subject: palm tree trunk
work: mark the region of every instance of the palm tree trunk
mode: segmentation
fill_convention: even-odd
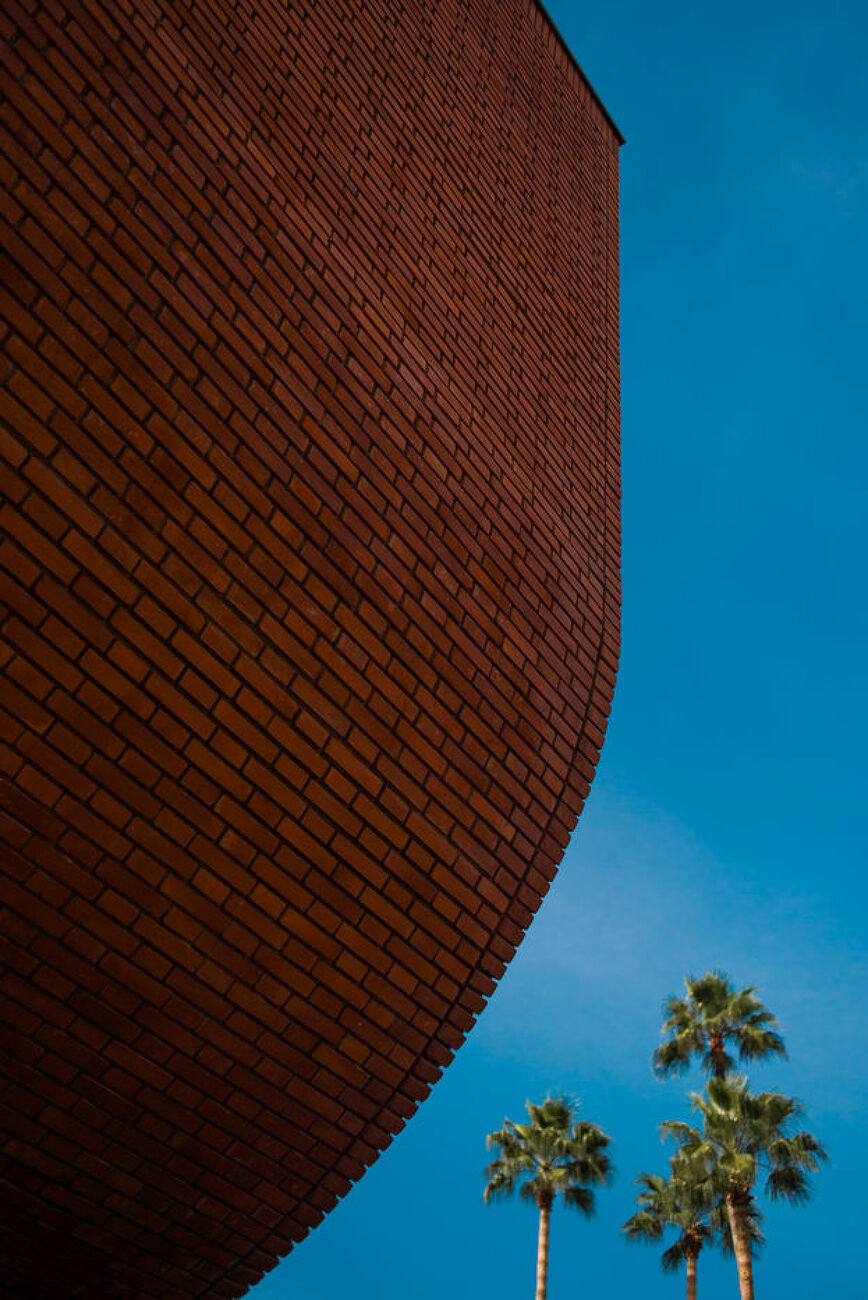
[[[709,1040],[709,1053],[712,1064],[712,1072],[715,1077],[720,1078],[725,1078],[727,1071],[724,1061],[725,1053],[725,1047],[724,1040],[718,1036],[711,1036]]]
[[[537,1269],[535,1300],[546,1300],[547,1290],[547,1277],[549,1246],[549,1225],[551,1209],[551,1200],[547,1198],[541,1198],[539,1202],[540,1219],[539,1225]]]
[[[697,1254],[688,1249],[685,1256],[686,1264],[686,1300],[696,1300],[697,1294]]]
[[[745,1200],[738,1193],[728,1192],[726,1198],[727,1209],[738,1275],[741,1300],[754,1300],[751,1246],[747,1223]]]

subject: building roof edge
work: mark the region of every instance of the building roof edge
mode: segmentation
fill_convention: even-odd
[[[625,137],[603,102],[600,96],[574,55],[561,32],[542,0],[534,0],[535,5],[543,15],[562,47],[568,58],[575,68],[615,134],[619,145],[626,144]]]

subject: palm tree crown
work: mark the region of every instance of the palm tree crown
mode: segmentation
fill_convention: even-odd
[[[662,1077],[686,1071],[694,1055],[701,1057],[704,1069],[711,1075],[722,1078],[734,1067],[734,1060],[727,1047],[734,1046],[741,1061],[763,1058],[770,1055],[786,1056],[786,1051],[774,1017],[755,995],[757,987],[735,990],[729,978],[720,972],[709,972],[700,978],[685,977],[686,997],[671,997],[664,1005],[665,1022],[662,1029],[671,1036],[654,1052],[653,1062],[656,1073]]]
[[[540,1105],[526,1103],[531,1123],[521,1124],[505,1119],[503,1128],[487,1136],[488,1149],[499,1148],[499,1154],[486,1169],[487,1184],[484,1193],[485,1202],[511,1194],[520,1182],[519,1196],[551,1209],[556,1195],[562,1195],[565,1205],[589,1215],[594,1212],[594,1193],[590,1185],[609,1183],[614,1172],[607,1149],[611,1140],[597,1125],[577,1119],[577,1105],[566,1098],[548,1098]]]
[[[684,1262],[697,1259],[703,1246],[712,1240],[717,1224],[711,1221],[716,1207],[716,1199],[708,1184],[705,1164],[678,1154],[670,1160],[670,1177],[666,1179],[659,1175],[642,1173],[636,1183],[641,1189],[637,1196],[639,1210],[622,1226],[628,1240],[660,1241],[669,1227],[680,1230],[677,1239],[661,1256],[661,1266],[665,1272],[676,1271]]]
[[[762,1172],[766,1172],[765,1188],[771,1199],[785,1199],[802,1204],[810,1195],[809,1173],[815,1172],[828,1157],[820,1142],[810,1133],[792,1130],[804,1112],[798,1100],[776,1092],[750,1093],[745,1076],[731,1075],[725,1079],[711,1078],[704,1094],[691,1093],[692,1104],[703,1118],[703,1133],[682,1122],[669,1121],[660,1128],[680,1142],[685,1155],[706,1160],[723,1192],[745,1197],[750,1196]]]

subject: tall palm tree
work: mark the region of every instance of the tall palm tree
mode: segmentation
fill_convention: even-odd
[[[487,1135],[487,1149],[498,1149],[498,1154],[486,1169],[485,1202],[510,1195],[520,1183],[520,1197],[535,1202],[539,1211],[539,1229],[535,1300],[546,1300],[549,1244],[549,1220],[555,1197],[561,1195],[565,1205],[590,1216],[595,1210],[594,1184],[607,1184],[614,1172],[607,1149],[611,1140],[597,1125],[577,1119],[578,1105],[565,1097],[548,1098],[540,1105],[526,1103],[530,1122],[522,1125],[505,1118],[502,1129]]]
[[[693,1056],[700,1056],[706,1073],[722,1079],[736,1063],[727,1048],[732,1045],[741,1061],[759,1059],[772,1055],[786,1056],[785,1046],[774,1017],[755,995],[759,991],[755,986],[735,991],[729,978],[721,972],[709,972],[700,978],[685,977],[686,997],[671,997],[664,1005],[665,1022],[662,1030],[671,1036],[654,1052],[653,1063],[656,1073],[662,1077],[686,1071]]]
[[[704,1246],[713,1239],[714,1229],[709,1221],[715,1209],[715,1199],[709,1189],[705,1164],[675,1155],[670,1162],[670,1177],[666,1179],[659,1175],[642,1173],[636,1181],[642,1190],[636,1195],[640,1209],[622,1226],[628,1240],[660,1241],[669,1227],[679,1229],[679,1236],[661,1255],[661,1266],[664,1272],[675,1272],[684,1264],[686,1272],[686,1300],[696,1300],[698,1258]]]
[[[809,1176],[828,1157],[816,1137],[804,1131],[792,1131],[803,1113],[798,1101],[775,1092],[751,1094],[745,1077],[732,1075],[724,1079],[711,1077],[704,1094],[692,1094],[692,1102],[703,1118],[702,1132],[682,1122],[668,1121],[660,1129],[680,1143],[685,1156],[707,1164],[709,1193],[718,1195],[725,1206],[738,1273],[741,1300],[754,1300],[751,1237],[751,1224],[757,1216],[753,1189],[765,1171],[765,1190],[773,1200],[784,1198],[798,1204],[806,1201],[810,1194]]]

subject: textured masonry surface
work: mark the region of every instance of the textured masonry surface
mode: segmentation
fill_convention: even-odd
[[[318,1222],[411,1115],[471,1027],[551,881],[592,779],[614,685],[618,643],[617,132],[533,0],[250,0],[3,0],[2,19],[3,278],[2,805],[4,860],[2,1279],[11,1296],[236,1297]]]

